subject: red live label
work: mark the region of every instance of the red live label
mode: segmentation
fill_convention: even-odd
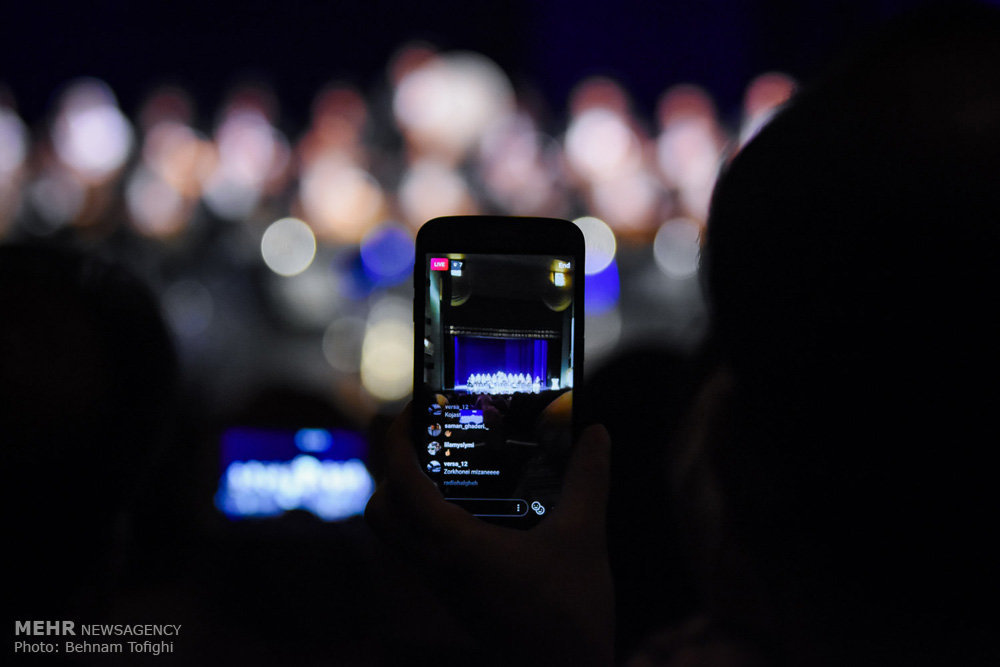
[[[430,261],[430,269],[433,270],[445,270],[445,271],[449,269],[449,260],[446,258],[432,258]]]

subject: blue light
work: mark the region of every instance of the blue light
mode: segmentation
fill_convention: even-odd
[[[225,470],[215,499],[217,507],[232,518],[277,516],[288,510],[297,509],[306,510],[327,521],[333,521],[361,514],[374,489],[374,482],[363,463],[357,459],[343,461],[319,460],[309,455],[300,455],[289,461],[233,461]]]
[[[585,293],[585,304],[588,315],[599,315],[609,311],[616,305],[619,299],[620,290],[618,269],[616,261],[612,260],[607,267],[598,273],[586,276]]]
[[[362,435],[349,430],[311,428],[294,430],[264,429],[249,427],[236,427],[225,430],[222,439],[222,471],[215,499],[215,505],[231,519],[278,516],[291,509],[305,510],[324,520],[333,521],[360,514],[374,489],[374,483],[363,461],[367,447]]]
[[[390,224],[378,228],[369,233],[362,241],[360,248],[361,259],[366,275],[375,283],[382,286],[398,284],[408,278],[413,267],[414,259],[414,240],[408,231],[400,227]]]
[[[331,446],[333,441],[331,433],[324,429],[301,429],[295,433],[295,444],[301,451],[313,453],[327,451]]]

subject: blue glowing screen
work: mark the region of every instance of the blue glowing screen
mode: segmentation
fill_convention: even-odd
[[[403,228],[389,225],[376,230],[365,237],[360,248],[360,255],[366,275],[373,283],[384,286],[397,284],[410,277],[414,262],[414,238]]]
[[[221,439],[222,472],[215,501],[218,508],[231,518],[261,517],[276,516],[290,510],[298,509],[308,511],[325,520],[337,520],[362,513],[375,485],[364,463],[367,448],[365,438],[353,431],[306,428],[302,429],[266,429],[250,427],[234,427],[226,430]]]
[[[618,266],[613,259],[610,264],[599,273],[587,276],[585,287],[585,303],[588,314],[597,315],[605,313],[614,307],[619,299],[620,288]]]

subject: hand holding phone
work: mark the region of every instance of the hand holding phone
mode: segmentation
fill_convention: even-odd
[[[464,625],[505,665],[608,665],[613,663],[613,590],[606,549],[605,518],[609,469],[609,441],[603,426],[580,430],[578,379],[582,376],[584,242],[579,228],[566,220],[470,216],[434,219],[422,226],[417,238],[414,283],[414,400],[394,425],[381,455],[384,475],[364,514],[376,533],[403,552]]]
[[[606,545],[606,510],[611,442],[602,426],[587,427],[574,445],[566,470],[560,505],[535,527],[525,530],[489,524],[444,498],[422,468],[411,442],[411,406],[395,421],[379,455],[384,474],[366,508],[365,519],[380,538],[403,554],[455,615],[486,648],[500,657],[498,664],[604,666],[613,664],[614,596]]]

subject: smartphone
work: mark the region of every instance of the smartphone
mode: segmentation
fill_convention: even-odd
[[[584,238],[577,225],[563,219],[491,216],[458,216],[433,219],[422,226],[417,234],[414,285],[414,364],[413,439],[421,466],[448,500],[493,523],[528,528],[557,506],[566,461],[580,426],[574,386],[583,373],[584,307]]]

